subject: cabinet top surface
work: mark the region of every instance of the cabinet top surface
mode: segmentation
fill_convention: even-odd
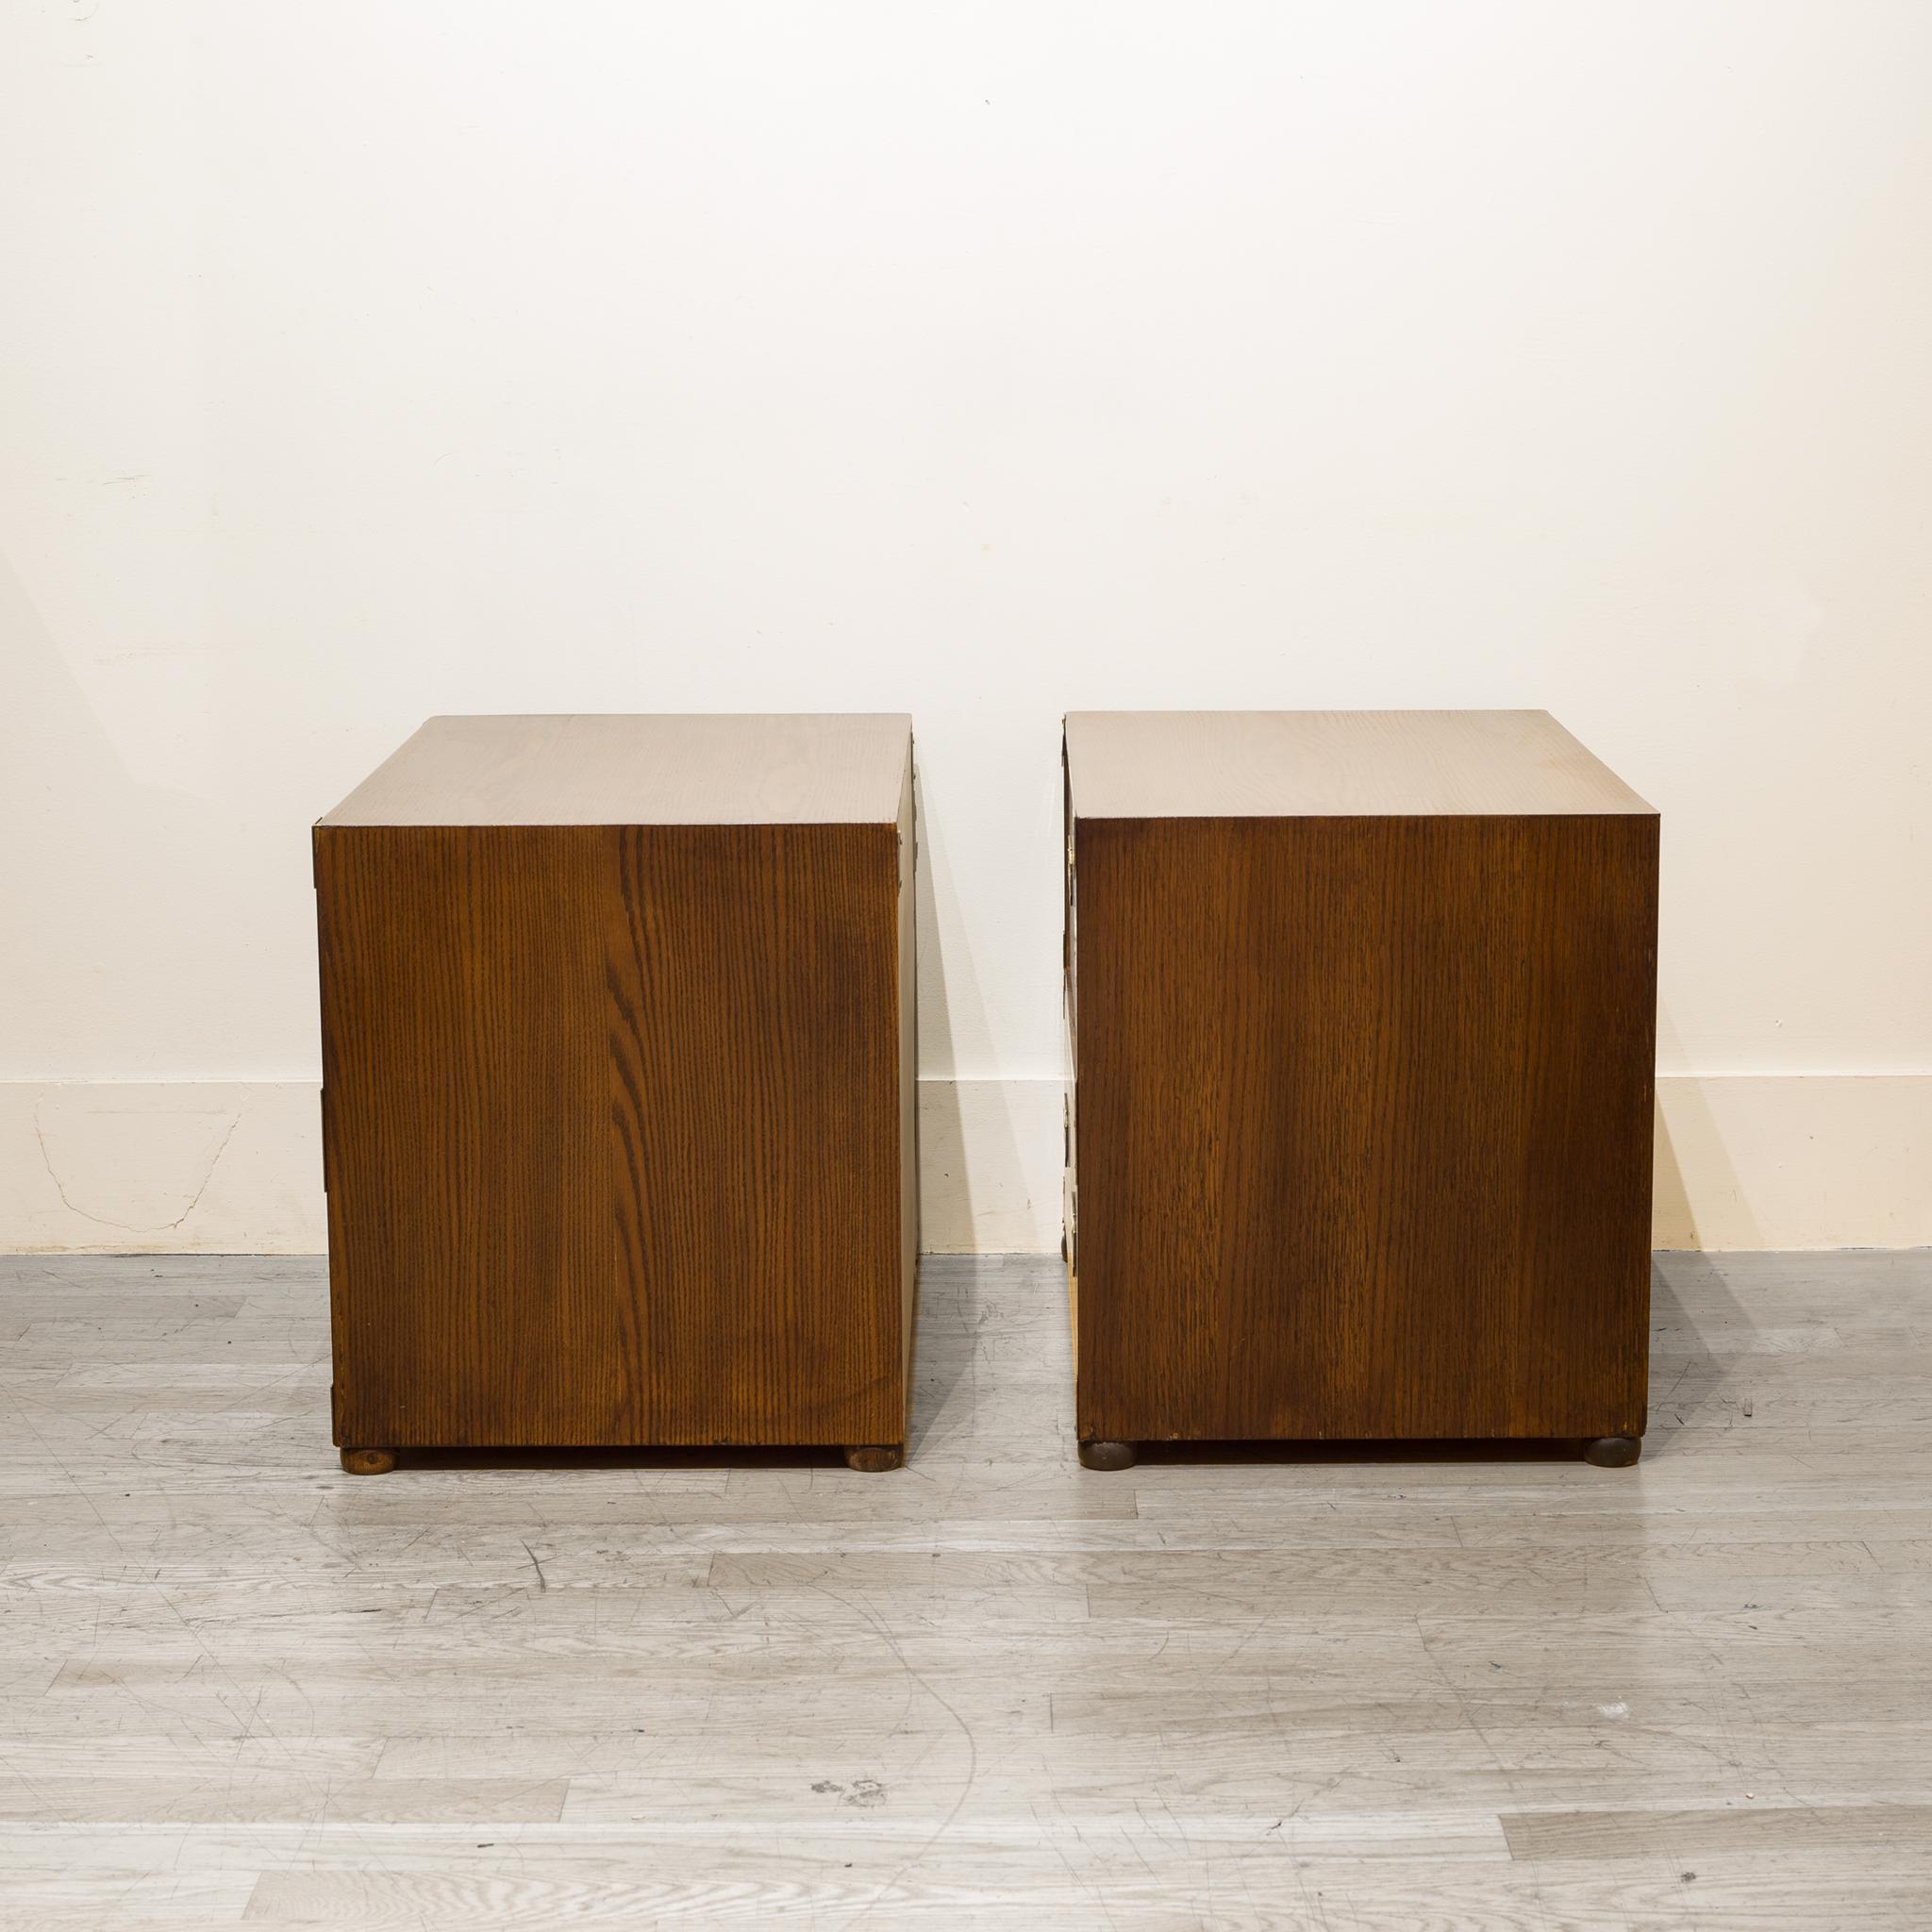
[[[1064,722],[1073,812],[1085,818],[1126,818],[1287,816],[1651,814],[1650,807],[1544,711],[1392,711],[1071,712]]]
[[[910,717],[899,714],[558,714],[433,717],[318,824],[323,826],[827,824],[889,823],[897,820],[910,751]]]

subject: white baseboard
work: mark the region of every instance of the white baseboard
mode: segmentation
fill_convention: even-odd
[[[239,1083],[0,1084],[0,1251],[316,1253],[326,1247],[320,1160],[319,1087],[310,1081]]]
[[[1902,1248],[1932,1244],[1932,1074],[1903,1074],[1675,1076],[1659,1078],[1653,1216],[1654,1246],[1714,1250],[1796,1250],[1858,1246]]]
[[[313,1253],[325,1248],[316,1086],[294,1082],[0,1084],[0,1251]],[[1673,1076],[1659,1080],[1654,1238],[1659,1247],[1788,1249],[1932,1245],[1932,1074]],[[927,1080],[920,1088],[924,1245],[930,1252],[1054,1252],[1060,1233],[1062,1085],[1058,1079]]]
[[[1722,1250],[1802,1250],[1852,1246],[1907,1247],[1932,1244],[1932,1074],[1662,1076],[1658,1082],[1652,1240],[1656,1247]],[[934,1252],[1054,1250],[1060,1241],[1061,1084],[1058,1080],[922,1082],[924,1245]]]
[[[1054,1079],[920,1080],[922,1246],[929,1253],[1058,1252],[1061,1240],[1065,1082]]]

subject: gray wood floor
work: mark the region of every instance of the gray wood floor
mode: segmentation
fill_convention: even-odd
[[[1050,1260],[927,1262],[911,1466],[867,1477],[815,1457],[408,1469],[379,1479],[342,1476],[328,1443],[323,1264],[303,1259],[0,1259],[0,1923],[15,1927],[275,1923],[527,1928],[588,1922],[945,1928],[1927,1927],[1932,1915],[1932,1255],[1658,1257],[1651,1436],[1639,1468],[1612,1473],[1560,1459],[1173,1460],[1107,1476],[1074,1463],[1061,1279]]]

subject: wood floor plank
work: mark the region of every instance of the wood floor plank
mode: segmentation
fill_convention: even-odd
[[[1085,1473],[1074,1459],[1063,1293],[1050,1259],[929,1257],[924,1270],[910,1467],[858,1476],[830,1456],[430,1458],[376,1480],[344,1476],[328,1444],[326,1287],[313,1259],[0,1257],[0,1907],[14,1929],[293,1924],[484,1928],[591,1923],[1345,1932],[1923,1928],[1932,1918],[1932,1259],[1931,1256],[1657,1257],[1651,1437],[1634,1470],[1481,1449],[1151,1453],[1128,1473]]]
[[[1895,1805],[1815,1807],[1776,1805],[1756,1809],[1714,1809],[1504,1813],[1501,1820],[1513,1857],[1524,1859],[1634,1857],[1660,1854],[1674,1859],[1722,1852],[1850,1850],[1932,1851],[1932,1805]]]

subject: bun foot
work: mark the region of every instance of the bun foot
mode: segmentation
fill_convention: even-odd
[[[848,1469],[861,1473],[883,1473],[901,1468],[904,1459],[902,1444],[882,1445],[847,1445],[843,1451]]]
[[[376,1475],[393,1471],[396,1457],[391,1450],[379,1448],[344,1448],[340,1451],[341,1467],[347,1473],[357,1475]]]
[[[1096,1471],[1121,1471],[1134,1466],[1137,1459],[1136,1445],[1129,1442],[1108,1441],[1081,1441],[1078,1445],[1078,1458],[1084,1468]]]
[[[1584,1451],[1584,1458],[1592,1465],[1605,1468],[1621,1468],[1636,1464],[1641,1453],[1641,1439],[1624,1436],[1607,1436],[1590,1441]]]

